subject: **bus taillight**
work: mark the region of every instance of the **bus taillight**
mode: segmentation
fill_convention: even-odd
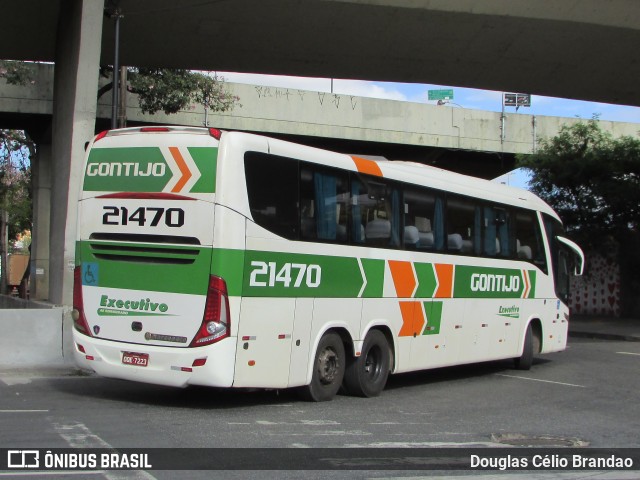
[[[210,276],[209,284],[202,323],[195,337],[191,343],[192,347],[208,345],[227,337],[230,335],[229,306],[226,283],[222,278],[215,276]]]
[[[94,143],[106,137],[110,132],[109,130],[103,130],[105,131],[101,131],[99,134],[98,133],[94,139]]]
[[[76,330],[88,336],[91,336],[90,330],[84,313],[84,308],[82,291],[81,266],[76,266],[74,270],[73,302],[73,307],[72,316]]]

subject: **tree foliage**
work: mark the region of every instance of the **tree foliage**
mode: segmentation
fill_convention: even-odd
[[[0,209],[9,212],[9,238],[14,238],[25,230],[31,230],[32,206],[31,197],[31,168],[30,159],[35,153],[35,146],[32,140],[26,135],[24,131],[0,129]]]
[[[568,231],[585,245],[594,247],[602,243],[603,236],[615,236],[628,232],[637,232],[640,225],[640,138],[631,137],[614,138],[608,133],[601,130],[597,118],[592,120],[562,127],[559,133],[553,138],[542,140],[538,152],[531,155],[521,155],[517,157],[518,166],[529,170],[532,175],[530,189],[550,204],[560,215]]]
[[[6,80],[8,84],[17,85],[24,85],[33,81],[32,76],[32,71],[28,62],[5,60],[0,60],[0,77]]]
[[[143,113],[152,114],[162,110],[166,115],[189,109],[193,103],[202,105],[210,111],[227,111],[239,104],[239,98],[228,91],[224,80],[215,75],[211,76],[204,73],[180,69],[152,68],[138,68],[130,67],[127,72],[128,83],[127,88],[129,92],[137,94],[140,107]],[[100,90],[99,95],[107,92],[113,87],[108,84]],[[105,73],[107,69],[103,69],[103,77],[110,74]]]
[[[563,220],[569,234],[573,236],[587,252],[587,271],[589,271],[589,254],[595,252],[617,261],[620,269],[620,298],[622,315],[632,317],[640,316],[640,219],[640,139],[636,137],[615,138],[601,130],[597,119],[562,127],[557,136],[541,142],[537,154],[517,156],[518,166],[528,169],[532,173],[531,190],[549,203],[558,213]]]

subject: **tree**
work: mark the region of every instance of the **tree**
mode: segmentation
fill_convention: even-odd
[[[614,138],[608,133],[602,131],[596,118],[586,122],[579,122],[570,126],[563,126],[556,137],[541,140],[538,152],[532,155],[517,155],[518,166],[529,170],[532,175],[530,186],[531,190],[550,204],[560,215],[568,232],[585,244],[596,240],[598,236],[616,234],[627,231],[637,231],[640,224],[640,139],[631,137]]]
[[[14,238],[25,230],[31,230],[31,169],[30,160],[35,154],[35,144],[25,131],[18,130],[0,129],[0,209],[9,213],[9,238]],[[8,84],[21,85],[33,82],[32,71],[27,62],[4,60],[0,60],[0,78],[4,78]]]
[[[4,78],[8,84],[19,85],[23,85],[32,81],[31,70],[26,62],[6,60],[0,60],[0,78]]]
[[[563,220],[568,234],[589,251],[596,252],[609,257],[617,256],[621,274],[621,299],[623,315],[640,314],[640,178],[640,138],[628,136],[617,138],[601,130],[598,120],[594,119],[562,127],[555,137],[541,141],[539,151],[533,155],[517,155],[517,165],[530,171],[532,175],[529,188],[553,207]]]
[[[9,239],[15,239],[26,230],[31,231],[32,207],[30,159],[35,152],[34,144],[23,131],[9,130],[0,129],[0,264],[3,268],[0,272],[0,292],[5,293],[7,281],[7,269],[9,249]]]
[[[139,104],[143,113],[153,114],[159,111],[170,114],[189,108],[193,103],[201,104],[209,111],[226,111],[238,104],[239,98],[228,91],[223,80],[216,75],[212,76],[199,72],[195,72],[183,69],[149,68],[143,68],[129,67],[127,71],[128,84],[127,91],[138,95]],[[112,83],[108,83],[99,90],[99,97],[112,89]],[[103,77],[111,77],[110,69],[105,67],[100,70]]]

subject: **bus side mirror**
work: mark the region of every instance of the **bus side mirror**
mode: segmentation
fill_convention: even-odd
[[[565,237],[557,236],[558,241],[566,246],[574,253],[577,258],[576,266],[574,271],[574,275],[581,276],[584,272],[585,261],[585,257],[583,252],[581,248],[574,242]]]

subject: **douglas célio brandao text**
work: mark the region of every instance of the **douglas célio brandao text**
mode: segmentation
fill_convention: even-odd
[[[634,459],[610,454],[599,456],[585,452],[585,454],[555,454],[491,455],[470,455],[470,468],[475,469],[500,470],[521,469],[578,469],[582,470],[597,469],[632,469],[637,468],[634,464]]]

